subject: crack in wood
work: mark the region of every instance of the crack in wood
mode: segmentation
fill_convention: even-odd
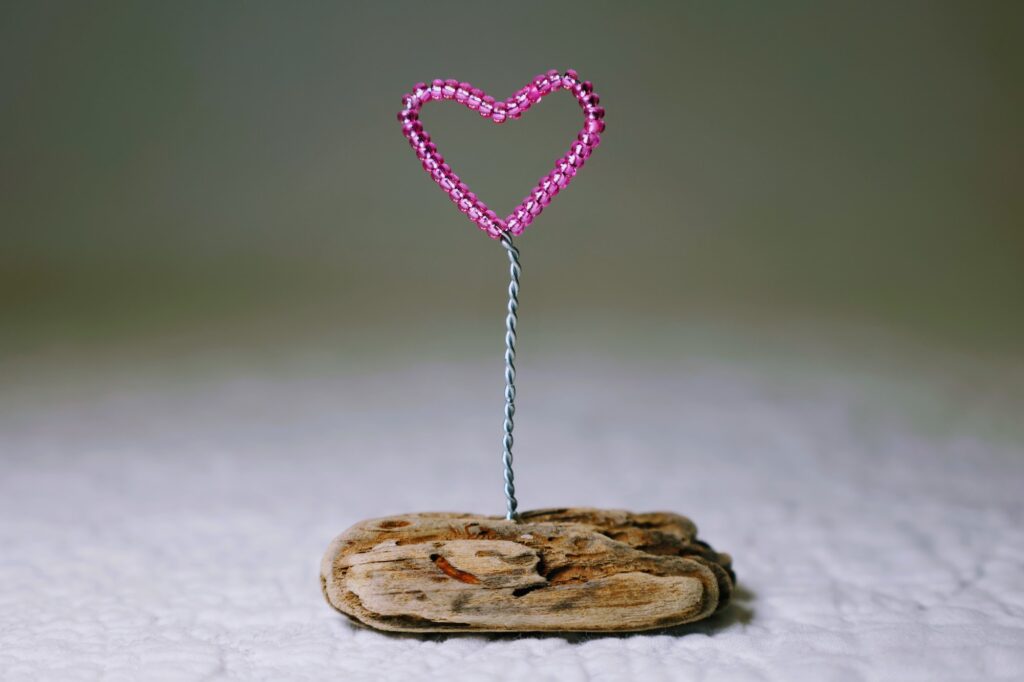
[[[439,554],[431,554],[429,559],[445,574],[452,578],[468,584],[479,584],[480,580],[473,574],[459,569],[453,566],[449,561]]]

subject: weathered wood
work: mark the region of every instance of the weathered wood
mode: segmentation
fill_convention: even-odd
[[[727,604],[735,581],[730,559],[696,538],[696,526],[685,517],[669,513],[634,514],[625,511],[579,508],[538,510],[521,514],[519,523],[493,517],[448,513],[421,513],[366,520],[355,525],[331,542],[322,562],[321,579],[324,595],[333,607],[362,624],[382,630],[416,632],[634,631],[672,626],[705,618]]]

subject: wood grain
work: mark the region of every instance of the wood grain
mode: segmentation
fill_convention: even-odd
[[[735,580],[729,555],[716,552],[696,537],[696,527],[689,519],[672,513],[634,513],[618,510],[574,508],[524,512],[517,523],[496,517],[449,513],[420,513],[360,521],[330,544],[322,562],[321,583],[328,603],[360,624],[383,630],[409,632],[532,632],[541,631],[616,632],[668,627],[705,618],[728,604]]]

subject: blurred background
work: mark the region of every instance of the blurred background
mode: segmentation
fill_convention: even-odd
[[[1002,631],[938,640],[915,632],[932,622],[955,628],[1002,592],[977,577],[1023,575],[1005,549],[1019,534],[1024,476],[1024,4],[1016,2],[617,3],[589,2],[5,2],[0,5],[0,544],[0,652],[5,679],[37,679],[57,661],[96,660],[84,668],[135,679],[151,660],[172,678],[229,673],[248,679],[274,655],[322,680],[319,663],[359,665],[355,636],[319,600],[315,566],[329,538],[360,518],[432,508],[502,513],[500,458],[506,253],[461,216],[421,169],[394,119],[402,96],[419,80],[456,77],[503,98],[546,69],[574,68],[594,83],[608,114],[603,143],[574,182],[523,235],[516,470],[522,508],[577,504],[692,514],[712,544],[732,552],[752,606],[716,626],[738,640],[811,620],[840,634],[878,617],[876,634],[848,644],[871,662],[882,651],[941,680],[964,661],[1021,664],[1019,654],[971,656],[951,645],[919,657],[901,641],[998,642]],[[545,174],[581,125],[577,103],[566,95],[550,97],[523,119],[498,128],[455,104],[425,106],[425,125],[455,170],[502,216]],[[813,679],[919,679],[911,674],[841,676],[828,657],[808,657],[798,638],[753,648],[750,660],[804,661]],[[606,643],[642,667],[666,659],[639,639]],[[984,618],[992,628],[1021,625],[1010,605]],[[684,646],[673,665],[703,667]],[[719,660],[744,665],[727,638]]]
[[[582,334],[590,350],[629,335],[630,352],[643,353],[645,335],[629,328],[701,321],[762,327],[854,325],[885,328],[945,346],[987,353],[1020,351],[1024,296],[1024,141],[1018,3],[778,3],[521,3],[487,6],[453,3],[4,3],[0,25],[0,155],[2,356],[5,365],[51,354],[268,345],[278,354],[311,339],[340,335],[330,353],[431,345],[431,352],[492,353],[503,300],[503,253],[459,215],[420,169],[393,119],[401,96],[417,81],[454,76],[503,97],[540,71],[572,67],[594,82],[608,110],[608,133],[587,171],[524,236],[524,352],[550,336]],[[550,166],[580,125],[573,98],[554,97],[513,125],[494,127],[454,105],[426,107],[425,123],[456,170],[503,216]],[[740,333],[734,341],[754,347],[760,342]]]
[[[155,458],[154,433],[136,433],[106,400],[136,402],[134,389],[156,397],[148,409],[183,438],[196,432],[160,400],[178,390],[222,432],[211,440],[238,457],[246,450],[233,442],[261,424],[321,452],[332,452],[356,415],[385,411],[391,434],[408,434],[410,446],[373,441],[355,447],[409,452],[432,440],[443,451],[454,427],[472,435],[456,448],[486,476],[501,407],[501,362],[507,266],[504,251],[459,214],[421,169],[394,119],[402,96],[417,81],[454,76],[503,97],[546,68],[574,68],[595,83],[608,112],[603,144],[579,177],[518,241],[523,259],[519,356],[521,452],[547,453],[556,426],[573,452],[604,423],[637,433],[640,407],[658,405],[668,423],[688,396],[719,416],[735,410],[701,394],[733,380],[742,392],[762,385],[810,401],[836,390],[851,413],[869,413],[933,433],[1021,441],[1019,409],[1024,398],[1024,165],[1022,9],[1018,3],[641,3],[203,3],[5,3],[0,24],[0,230],[0,390],[11,433],[32,440],[90,409],[116,420],[101,432]],[[499,128],[454,104],[425,107],[425,125],[461,176],[503,216],[550,167],[580,126],[578,106],[567,96],[548,98],[525,118]],[[239,380],[253,405],[215,397],[219,388]],[[58,441],[53,453],[84,462],[89,447]],[[594,402],[576,421],[554,419],[585,399]],[[12,457],[34,451],[21,441],[1,449]]]

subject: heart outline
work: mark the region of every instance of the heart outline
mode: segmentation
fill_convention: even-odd
[[[429,84],[418,83],[402,99],[403,108],[398,114],[403,133],[426,171],[464,214],[492,238],[499,239],[506,231],[517,237],[570,182],[601,141],[601,135],[605,128],[603,108],[599,106],[600,99],[589,81],[581,81],[577,73],[571,69],[562,74],[554,69],[538,76],[506,100],[500,102],[466,82],[436,79]],[[584,114],[584,125],[569,149],[505,219],[501,218],[473,193],[445,161],[419,120],[420,109],[426,102],[438,100],[454,100],[497,124],[519,118],[535,104],[558,90],[568,90],[574,94]]]

